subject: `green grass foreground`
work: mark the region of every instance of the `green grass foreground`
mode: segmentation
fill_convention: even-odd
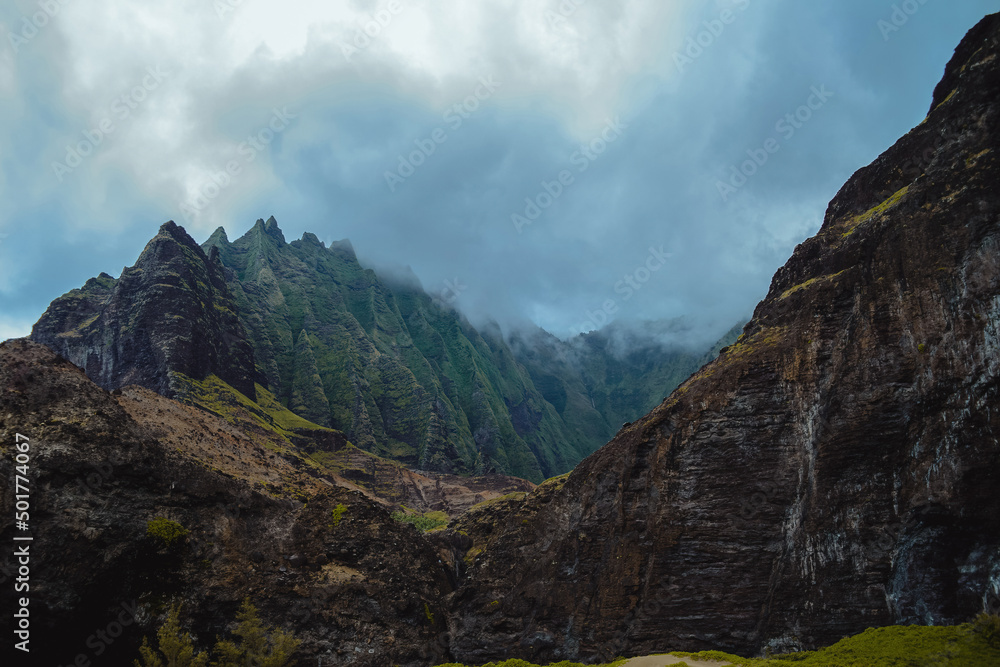
[[[955,626],[892,626],[869,629],[860,634],[845,638],[833,645],[819,650],[777,655],[767,658],[746,658],[717,651],[705,651],[696,653],[673,651],[671,655],[699,660],[716,661],[735,667],[808,667],[981,667],[1000,665],[1000,616],[982,614],[973,622]],[[480,667],[542,667],[525,661],[515,659],[502,662],[492,662]],[[576,663],[562,661],[548,667],[583,667]],[[437,667],[467,667],[456,663],[449,663]],[[616,667],[623,664],[626,660],[617,660],[608,667]]]
[[[678,656],[704,660],[716,660],[743,667],[789,667],[790,662],[803,667],[979,667],[1000,664],[1000,636],[997,625],[997,617],[982,615],[976,622],[953,626],[892,626],[869,629],[857,635],[845,638],[833,645],[819,650],[772,656],[771,658],[746,658],[715,651],[693,653],[673,652]]]

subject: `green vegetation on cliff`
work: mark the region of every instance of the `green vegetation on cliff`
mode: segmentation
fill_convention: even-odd
[[[223,234],[213,234],[205,248],[215,247],[225,267],[245,326],[253,343],[258,370],[266,378],[268,390],[284,405],[312,421],[343,431],[357,447],[417,468],[463,473],[501,471],[539,481],[550,468],[568,468],[590,451],[551,436],[560,429],[517,428],[510,410],[528,403],[537,414],[545,411],[544,403],[520,368],[452,311],[437,305],[418,285],[389,286],[359,264],[349,243],[338,243],[327,249],[312,233],[288,244],[273,219],[258,222],[245,236],[230,244]]]
[[[567,471],[606,442],[622,423],[642,416],[701,364],[705,354],[667,351],[658,343],[627,341],[623,347],[602,332],[582,336],[567,344],[545,335],[539,341],[509,340],[495,323],[476,329],[444,299],[430,296],[413,275],[385,280],[360,264],[349,242],[341,241],[328,247],[310,232],[288,244],[274,219],[260,220],[242,237],[231,242],[220,227],[200,248],[181,226],[166,222],[136,261],[118,280],[104,273],[52,302],[31,335],[82,367],[108,390],[135,383],[169,397],[181,397],[213,411],[208,391],[190,386],[190,381],[213,383],[217,377],[263,409],[242,405],[267,427],[289,430],[276,415],[275,405],[317,427],[330,427],[364,451],[415,469],[467,475],[508,474],[536,482]]]
[[[177,541],[185,537],[190,532],[179,523],[162,517],[157,517],[147,522],[147,535],[161,542],[163,546],[170,547]]]
[[[914,665],[941,667],[977,667],[1000,664],[1000,648],[997,617],[983,614],[975,622],[954,626],[894,626],[871,628],[860,634],[845,638],[833,645],[819,650],[778,655],[767,658],[744,658],[716,651],[708,651],[695,653],[673,652],[673,655],[702,660],[714,660],[741,667],[783,667],[792,663],[806,667],[892,667]]]
[[[441,528],[447,525],[448,521],[448,516],[444,512],[438,511],[433,511],[422,513],[423,514],[405,510],[392,513],[392,518],[397,521],[410,524],[416,527],[420,531],[425,532]]]
[[[648,372],[658,364],[652,355],[633,371],[615,374],[613,360],[602,355],[599,368],[583,369],[592,385],[565,390],[563,377],[526,368],[494,325],[478,331],[453,309],[428,295],[414,278],[385,281],[359,263],[348,241],[326,246],[310,233],[288,244],[274,219],[259,220],[247,234],[231,243],[223,232],[214,233],[203,247],[218,254],[254,352],[259,374],[266,380],[266,389],[284,406],[310,421],[342,431],[357,447],[415,468],[467,474],[505,473],[536,481],[567,471],[608,439],[622,413],[632,420],[649,409],[649,396],[663,397],[698,366],[690,354],[664,372]]]

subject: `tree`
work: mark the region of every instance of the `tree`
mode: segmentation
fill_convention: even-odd
[[[144,638],[140,653],[143,662],[134,661],[135,667],[205,667],[208,663],[208,655],[202,652],[196,654],[190,633],[182,632],[179,619],[180,605],[172,607],[163,626],[157,631],[158,651],[149,646],[148,638]]]
[[[239,638],[239,642],[221,640],[216,643],[215,650],[218,660],[212,663],[213,667],[287,667],[300,643],[293,635],[280,629],[264,626],[258,615],[258,611],[247,597],[243,603],[237,615],[238,626],[233,635]]]

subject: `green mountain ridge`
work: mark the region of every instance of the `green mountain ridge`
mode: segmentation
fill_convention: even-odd
[[[414,275],[383,278],[359,262],[349,240],[326,245],[310,232],[289,243],[273,218],[261,220],[234,242],[220,226],[200,247],[182,227],[165,223],[134,264],[117,280],[105,274],[53,301],[31,335],[80,366],[106,390],[134,384],[197,404],[176,382],[177,374],[202,382],[214,374],[253,400],[257,383],[285,408],[313,424],[340,432],[357,448],[415,469],[462,475],[506,474],[537,482],[564,473],[609,440],[622,424],[643,415],[713,356],[705,351],[672,350],[656,342],[654,334],[671,333],[675,323],[645,323],[645,334],[632,334],[620,326],[562,341],[541,330],[505,335],[495,322],[475,328],[459,311],[426,293]]]
[[[416,281],[384,279],[360,264],[348,240],[327,247],[311,232],[288,244],[272,216],[232,243],[221,227],[202,245],[206,252],[216,251],[228,270],[228,282],[255,353],[257,368],[274,394],[293,411],[317,423],[343,431],[356,446],[415,468],[467,474],[502,472],[535,481],[564,473],[610,438],[621,423],[645,413],[707,360],[706,354],[675,353],[658,360],[651,348],[642,363],[618,364],[596,333],[589,336],[583,363],[549,367],[535,361],[537,351],[521,337],[509,346],[498,326],[474,327],[459,313],[429,296]],[[573,346],[552,337],[545,345],[563,358]],[[615,386],[602,384],[614,377]]]

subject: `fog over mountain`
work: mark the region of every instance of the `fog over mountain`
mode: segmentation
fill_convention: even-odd
[[[99,4],[67,3],[41,18],[35,2],[16,0],[0,7],[0,96],[0,197],[0,337],[24,335],[51,300],[105,268],[129,265],[162,222],[173,219],[202,243],[221,224],[235,239],[257,219],[275,215],[290,239],[310,231],[326,242],[350,238],[363,264],[379,270],[409,266],[429,293],[442,295],[479,324],[493,318],[506,328],[534,323],[562,338],[612,322],[687,318],[701,343],[711,343],[750,312],[795,246],[817,230],[826,204],[848,176],[920,121],[919,112],[958,40],[996,1],[913,4],[908,14],[888,3],[853,1],[815,7],[792,2],[597,2],[507,0],[487,3],[375,1],[328,3],[183,2],[154,7],[116,0]]]

